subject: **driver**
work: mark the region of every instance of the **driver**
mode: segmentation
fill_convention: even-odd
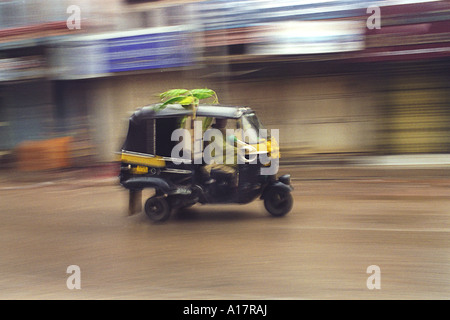
[[[237,160],[237,148],[233,145],[228,142],[230,137],[226,137],[226,133],[227,119],[221,118],[216,118],[212,128],[217,129],[222,133],[220,140],[218,136],[215,136],[214,141],[210,142],[209,145],[213,145],[214,149],[211,155],[213,158],[212,163],[205,165],[205,169],[210,176],[212,170],[218,171],[226,174],[231,177],[229,182],[230,186],[237,186],[236,176]],[[219,150],[222,149],[222,163],[217,163],[214,159],[218,159],[215,154],[214,150]],[[227,153],[226,149],[231,146],[233,147],[233,158],[227,157]]]

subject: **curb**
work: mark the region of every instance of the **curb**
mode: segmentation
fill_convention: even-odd
[[[450,168],[450,154],[422,154],[418,155],[386,155],[376,156],[362,155],[358,156],[332,155],[304,156],[292,157],[284,159],[280,158],[280,165],[324,165],[328,166],[332,165],[347,166],[365,166],[369,167],[382,166],[386,166],[412,168],[417,167],[424,168],[428,167],[433,168],[439,167]]]
[[[317,156],[308,156],[284,158],[280,159],[280,167],[287,166],[294,166],[300,169],[308,170],[308,168],[346,170],[350,170],[354,169],[361,170],[380,170],[380,169],[405,171],[424,170],[428,171],[437,170],[433,175],[440,178],[450,178],[450,155],[382,156],[359,156],[319,155]],[[15,190],[37,188],[59,185],[69,185],[80,188],[96,186],[119,186],[118,175],[118,171],[110,164],[88,168],[76,168],[58,171],[36,172],[14,172],[14,170],[4,171],[0,171],[0,190]],[[349,179],[356,178],[350,174]]]
[[[115,176],[110,178],[98,179],[75,179],[70,181],[64,180],[60,180],[37,182],[33,182],[11,183],[5,183],[2,187],[0,182],[0,191],[17,190],[21,190],[42,188],[52,186],[71,186],[77,188],[83,188],[97,186],[119,186],[119,181]]]

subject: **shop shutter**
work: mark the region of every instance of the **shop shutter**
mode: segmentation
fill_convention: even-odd
[[[386,114],[384,125],[385,152],[393,154],[414,153],[443,153],[450,152],[450,111],[449,86],[446,75],[436,75],[416,74],[412,73],[402,73],[392,76],[390,80],[389,88],[386,94]]]

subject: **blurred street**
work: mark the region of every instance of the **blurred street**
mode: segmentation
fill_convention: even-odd
[[[361,166],[353,165],[297,165],[284,165],[279,173],[291,173],[294,186],[295,206],[285,218],[271,218],[258,201],[248,205],[198,206],[175,214],[164,224],[154,224],[142,213],[127,217],[127,193],[117,185],[114,177],[104,172],[90,180],[87,174],[64,172],[55,177],[19,176],[4,172],[0,179],[0,299],[450,299],[450,171],[448,167]],[[79,265],[81,273],[81,289],[68,290],[66,281],[70,275],[66,271],[70,265]],[[366,284],[369,275],[366,271],[372,264],[380,267],[382,288],[369,290]]]

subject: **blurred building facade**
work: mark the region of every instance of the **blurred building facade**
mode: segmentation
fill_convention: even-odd
[[[97,161],[112,161],[120,147],[130,113],[137,108],[158,101],[158,93],[173,88],[197,88],[206,87],[217,90],[221,103],[247,105],[257,110],[266,127],[280,129],[281,149],[296,154],[325,153],[359,153],[382,154],[417,153],[450,153],[450,3],[443,1],[304,1],[294,0],[272,1],[259,0],[161,1],[127,0],[79,1],[16,1],[0,2],[0,151],[8,152],[24,141],[48,139],[63,136],[73,136],[78,149],[76,157],[88,156]],[[375,11],[367,10],[371,5],[380,8],[379,28],[372,28]],[[79,7],[79,29],[70,27],[75,13]]]

